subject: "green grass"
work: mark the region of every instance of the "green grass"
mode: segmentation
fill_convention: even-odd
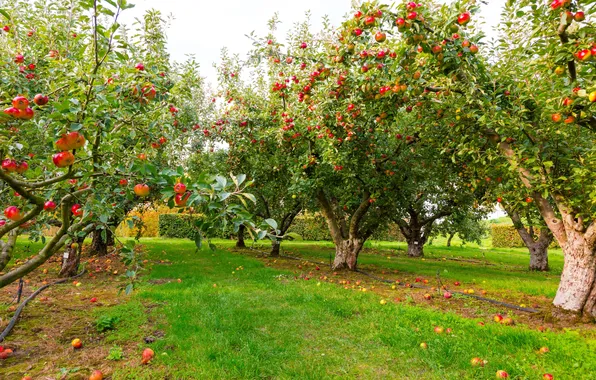
[[[348,291],[335,285],[313,281],[294,281],[293,276],[268,267],[253,258],[224,251],[195,253],[193,242],[170,240],[146,240],[150,258],[170,259],[173,265],[156,265],[147,279],[174,278],[183,280],[160,285],[144,285],[134,297],[135,301],[115,308],[112,312],[128,321],[127,329],[120,328],[111,336],[114,342],[133,339],[129,332],[136,322],[140,326],[147,323],[147,314],[138,312],[139,304],[156,303],[162,305],[154,312],[159,318],[165,337],[153,344],[157,359],[148,368],[126,367],[115,372],[114,379],[152,379],[169,377],[178,379],[245,378],[279,378],[324,379],[328,378],[473,379],[493,378],[497,369],[507,370],[514,379],[538,379],[546,372],[554,374],[555,378],[585,379],[596,370],[596,344],[575,334],[538,333],[522,326],[506,327],[490,323],[481,328],[475,321],[451,314],[400,304],[380,305],[378,295]],[[485,368],[471,368],[470,359],[476,356],[489,360]],[[432,330],[436,324],[454,329],[453,335],[437,335]],[[537,355],[536,350],[545,345],[552,351],[546,355]],[[420,342],[428,342],[428,350],[419,349]],[[241,265],[245,270],[235,271]]]
[[[474,244],[461,247],[456,239],[453,247],[445,247],[442,240],[436,240],[432,246],[425,246],[425,259],[408,258],[405,252],[408,246],[404,243],[370,242],[365,246],[377,250],[383,250],[384,254],[373,255],[361,254],[358,261],[361,268],[374,265],[400,271],[391,277],[401,279],[422,276],[434,281],[438,270],[443,280],[458,281],[464,286],[485,289],[493,294],[501,294],[505,292],[516,297],[527,295],[540,296],[554,298],[563,266],[563,256],[560,249],[549,249],[549,259],[551,271],[547,273],[537,273],[528,270],[529,260],[528,250],[522,249],[495,249],[478,246]],[[282,249],[291,254],[328,263],[334,252],[333,244],[329,242],[311,242],[295,241],[283,243]],[[220,247],[232,247],[233,242],[221,240],[216,242]],[[269,245],[261,243],[254,245],[260,249],[267,250]],[[476,264],[464,261],[457,261],[452,259],[475,260]]]
[[[381,305],[377,294],[351,291],[325,282],[294,280],[294,274],[265,266],[263,262],[248,256],[223,250],[195,252],[194,242],[182,240],[143,239],[149,260],[170,260],[172,265],[156,264],[146,272],[141,285],[128,301],[113,307],[98,309],[97,316],[117,317],[116,330],[108,332],[103,343],[108,347],[128,347],[129,359],[146,347],[141,338],[157,329],[162,330],[166,336],[149,345],[156,351],[156,358],[149,366],[140,366],[133,358],[132,365],[119,365],[120,362],[106,361],[113,370],[112,379],[251,379],[255,378],[304,379],[490,379],[498,369],[506,370],[513,379],[541,379],[543,373],[552,373],[556,379],[589,379],[596,371],[596,342],[591,334],[573,330],[562,333],[542,333],[522,325],[508,327],[489,322],[483,327],[474,320],[405,303]],[[554,292],[562,264],[561,252],[551,251],[552,275],[527,273],[528,256],[521,250],[503,250],[432,246],[427,248],[425,261],[406,258],[403,254],[404,244],[371,242],[370,248],[392,250],[391,259],[385,254],[362,254],[359,262],[365,267],[373,264],[398,269],[400,273],[433,277],[438,269],[443,278],[478,283],[488,289],[551,296]],[[285,249],[305,257],[327,261],[332,247],[329,243],[293,242],[284,244]],[[446,260],[442,258],[484,259],[493,266]],[[489,360],[485,368],[474,368],[469,363],[474,356]],[[453,335],[435,334],[432,329],[437,325],[453,328]],[[150,280],[180,278],[181,282],[174,281],[158,285],[149,283]],[[542,356],[535,352],[542,346],[548,346],[551,352]],[[219,248],[233,245],[228,241],[216,241]],[[17,256],[23,256],[24,241],[20,241]],[[428,350],[419,348],[421,342],[428,342]]]

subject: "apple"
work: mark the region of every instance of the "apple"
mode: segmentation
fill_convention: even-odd
[[[139,71],[144,71],[145,69],[145,67],[143,63],[138,63],[135,65],[135,69],[137,69]]]
[[[82,216],[83,214],[82,206],[79,204],[74,204],[71,208],[71,210],[72,214],[76,217]]]
[[[424,295],[424,299],[426,300],[430,300],[432,298],[431,294],[428,294],[428,293]]]
[[[502,315],[500,314],[496,314],[493,318],[493,320],[497,323],[502,323],[500,322],[504,319]]]
[[[68,150],[72,150],[81,148],[85,145],[86,141],[84,136],[80,133],[76,131],[73,131],[65,135],[66,142],[70,149]]]
[[[185,184],[178,182],[174,187],[174,192],[178,194],[182,194],[186,192],[187,188]]]
[[[2,226],[6,225],[6,221],[2,219],[0,219],[0,227],[4,227]]]
[[[98,370],[94,370],[91,374],[88,380],[103,380],[103,374],[102,372]]]
[[[14,59],[15,64],[16,63],[20,63],[19,64],[24,62],[25,59],[23,55],[21,54],[17,54]]]
[[[576,53],[576,56],[579,61],[589,61],[592,55],[590,50],[588,49],[583,49]]]
[[[187,192],[183,194],[176,194],[175,198],[174,199],[175,204],[179,207],[185,207],[189,198],[191,194],[190,192]]]
[[[554,378],[554,376],[552,374],[546,373],[547,374],[543,374],[543,380],[553,380]]]
[[[506,371],[502,370],[498,370],[496,373],[496,378],[498,379],[502,379],[509,378],[509,374]]]
[[[71,152],[67,151],[63,151],[53,155],[53,161],[56,166],[60,168],[67,167],[73,165],[75,161],[75,157],[74,156]]]
[[[4,211],[4,216],[8,219],[14,221],[18,221],[23,218],[18,207],[16,206],[8,206]]]
[[[375,22],[376,21],[374,16],[369,16],[367,17],[366,17],[364,22],[366,26],[370,26],[374,24]]]
[[[97,298],[95,297],[94,297],[90,299],[90,302],[93,303],[97,302]]]
[[[501,325],[502,324],[509,326],[513,325],[514,323],[513,319],[509,317],[505,318],[501,321]]]
[[[354,29],[354,33],[356,36],[360,36],[363,32],[363,30],[359,28],[355,28],[357,29]]]
[[[50,200],[44,203],[44,210],[47,211],[51,211],[55,210],[56,206],[55,202],[54,202]]]
[[[596,91],[594,91],[590,93],[588,97],[590,102],[596,102]]]
[[[544,346],[539,349],[539,353],[544,354],[549,352],[550,351],[548,347]]]
[[[128,180],[126,179],[120,179],[119,181],[119,185],[122,186],[127,186],[128,184]]]
[[[149,348],[145,348],[142,353],[142,359],[141,363],[143,364],[147,364],[148,363],[152,360],[154,356],[154,352],[153,350]]]
[[[27,162],[23,161],[19,164],[18,164],[15,171],[20,174],[22,174],[28,170],[29,168],[29,166]]]
[[[73,340],[72,340],[71,344],[74,349],[80,349],[83,345],[81,340],[77,338]]]
[[[438,326],[434,328],[434,332],[438,334],[442,334],[444,331],[443,327],[439,326]]]
[[[452,298],[452,294],[449,292],[445,292],[443,295],[445,299],[449,299]]]
[[[562,120],[562,118],[561,114],[557,113],[555,113],[551,115],[551,118],[553,122],[558,123]]]
[[[428,347],[428,346],[426,342],[422,342],[421,344],[420,342],[420,348],[425,349],[429,348]]]
[[[418,16],[417,12],[413,11],[409,13],[408,13],[406,17],[407,19],[411,20],[415,20]]]
[[[583,11],[579,11],[575,13],[574,17],[575,21],[580,22],[585,20],[585,13]]]
[[[382,32],[377,32],[375,35],[375,40],[380,43],[385,41],[386,39],[386,34]]]
[[[2,161],[1,165],[2,169],[8,172],[16,172],[18,166],[16,162],[17,161],[15,161],[11,159],[6,159]]]
[[[470,45],[470,49],[469,47],[471,53],[474,54],[478,53],[479,48],[478,47],[477,45],[472,45],[471,47]]]
[[[481,358],[475,357],[472,359],[471,360],[471,365],[475,367],[482,367],[484,366],[484,362]]]
[[[34,379],[30,376],[25,376],[20,380],[32,380]]]
[[[27,98],[23,96],[17,96],[12,100],[12,104],[14,108],[16,108],[20,110],[25,110],[28,108],[29,104],[29,102]]]
[[[20,114],[21,111],[18,109],[14,107],[10,107],[3,110],[3,113],[14,118],[18,118]]]
[[[136,195],[140,197],[145,197],[149,195],[150,191],[150,189],[148,185],[144,184],[138,184],[136,185],[135,185],[133,190]]]
[[[156,89],[154,85],[146,85],[148,86],[144,86],[141,90],[141,92],[145,98],[149,100],[153,100],[155,98],[156,94]]]
[[[471,18],[471,16],[469,12],[464,12],[458,16],[457,22],[461,25],[465,25],[470,22]]]
[[[397,24],[398,28],[402,28],[405,27],[406,23],[405,19],[401,18],[397,18],[396,21],[396,26]]]
[[[300,45],[301,50],[302,49],[306,49],[308,45],[307,44],[306,42],[302,42]]]
[[[457,281],[455,282],[454,283],[455,286],[460,286],[461,284],[461,283]]]

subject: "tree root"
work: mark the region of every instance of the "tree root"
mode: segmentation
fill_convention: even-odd
[[[14,327],[21,313],[27,304],[43,291],[53,285],[64,283],[68,281],[81,276],[85,273],[85,268],[78,274],[74,276],[58,280],[50,284],[46,284],[38,289],[22,302],[20,306],[16,310],[8,325],[0,335],[0,343],[7,337]]]

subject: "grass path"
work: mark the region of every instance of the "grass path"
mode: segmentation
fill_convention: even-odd
[[[380,304],[382,296],[373,292],[356,291],[323,281],[301,279],[294,267],[269,266],[273,262],[225,250],[196,252],[192,241],[143,239],[150,264],[139,287],[131,297],[116,296],[117,276],[84,279],[82,287],[67,287],[48,291],[49,302],[34,303],[21,326],[36,333],[12,335],[7,342],[23,348],[34,343],[23,339],[51,339],[52,352],[46,352],[37,340],[38,349],[29,351],[26,364],[21,356],[0,362],[0,379],[21,379],[1,375],[5,373],[24,375],[23,367],[35,378],[60,378],[59,373],[71,373],[69,379],[86,379],[91,370],[98,368],[113,379],[477,379],[492,379],[497,370],[506,370],[513,379],[541,379],[544,373],[552,373],[555,379],[593,379],[596,372],[596,337],[593,331],[570,329],[564,332],[541,332],[523,325],[505,326],[484,319],[485,326],[478,325],[479,319],[464,318],[452,311],[441,311],[407,302]],[[400,275],[412,275],[436,261],[448,269],[445,278],[459,270],[454,276],[466,282],[465,273],[478,279],[496,277],[485,284],[487,288],[500,282],[504,292],[517,284],[510,272],[459,262],[443,261],[441,256],[474,258],[478,252],[472,248],[444,250],[431,248],[428,261],[409,261],[399,255],[387,257],[385,251],[362,255],[364,265],[394,265]],[[52,337],[46,324],[59,320],[68,325],[71,310],[77,310],[77,334],[83,334],[84,348],[73,353],[68,345],[73,336],[61,330],[55,332],[59,338]],[[497,265],[519,268],[522,275],[524,257],[490,252],[484,256]],[[324,259],[329,248],[294,242],[286,247],[297,254]],[[94,322],[100,318],[117,317],[116,330],[101,334],[94,331]],[[516,290],[522,292],[541,282],[548,284],[541,292],[547,295],[552,281],[540,274]],[[140,353],[146,346],[154,349],[157,357],[148,365],[140,365]],[[120,361],[105,360],[115,346],[122,348],[123,357]],[[51,315],[44,315],[50,302],[59,292],[65,301],[54,302]],[[479,357],[488,361],[485,367],[471,367],[470,359]],[[451,334],[433,332],[436,326],[453,329]],[[89,305],[89,298],[98,294],[103,303]],[[537,352],[544,345],[551,350],[546,355]],[[157,339],[152,343],[143,342],[149,335]],[[316,275],[333,275],[322,268]],[[380,245],[375,249],[400,247]],[[427,343],[428,349],[420,348],[422,342]],[[5,318],[10,313],[1,312],[0,317]]]

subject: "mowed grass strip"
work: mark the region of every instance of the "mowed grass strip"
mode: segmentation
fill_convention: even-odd
[[[261,261],[222,250],[197,252],[190,241],[146,239],[149,259],[171,261],[172,265],[155,265],[146,280],[165,278],[182,280],[158,285],[144,284],[134,297],[144,303],[156,303],[162,305],[151,311],[159,316],[165,336],[150,345],[156,352],[156,359],[148,366],[130,365],[115,370],[113,378],[142,379],[278,378],[323,379],[331,378],[386,379],[493,379],[497,370],[505,370],[515,379],[540,379],[544,373],[551,373],[558,379],[591,379],[596,371],[596,344],[572,331],[565,333],[543,333],[520,326],[509,327],[490,323],[480,327],[475,320],[462,318],[452,313],[442,313],[418,307],[391,303],[381,306],[379,295],[349,291],[335,285],[294,279],[294,274],[266,267]],[[471,367],[470,361],[475,356],[489,361],[484,368]],[[452,334],[435,334],[434,326],[454,329]],[[537,353],[543,345],[551,350],[546,354]],[[117,342],[121,331],[113,332],[113,341]],[[422,342],[428,343],[428,349],[419,348]]]

